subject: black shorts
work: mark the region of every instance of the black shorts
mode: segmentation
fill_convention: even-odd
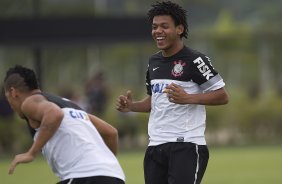
[[[126,183],[122,180],[117,178],[104,176],[92,176],[94,177],[89,177],[79,178],[69,179],[62,181],[61,181],[56,184],[124,184]]]
[[[191,143],[180,143],[176,142],[174,143],[166,143],[161,145],[155,146],[149,146],[147,149],[144,160],[144,168],[145,184],[200,184],[206,169],[208,162],[209,157],[209,153],[208,149],[206,145],[198,145]]]

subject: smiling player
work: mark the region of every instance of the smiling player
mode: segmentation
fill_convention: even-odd
[[[212,66],[209,58],[203,54],[184,45],[183,38],[187,38],[188,34],[188,26],[186,20],[186,11],[178,5],[169,1],[154,3],[148,13],[148,17],[152,27],[152,36],[155,41],[159,51],[150,58],[146,76],[147,97],[140,101],[133,101],[132,96],[129,90],[126,95],[121,95],[117,102],[117,109],[122,112],[150,112],[148,125],[149,143],[144,160],[144,172],[146,184],[199,184],[203,177],[209,158],[209,154],[204,135],[206,124],[206,118],[205,105],[220,105],[228,103],[228,96],[224,88],[225,84],[222,78]]]

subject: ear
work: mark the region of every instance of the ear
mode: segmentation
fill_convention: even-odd
[[[17,91],[14,87],[11,87],[9,91],[9,92],[11,96],[11,97],[16,98],[18,96]]]
[[[177,26],[176,29],[176,33],[180,36],[184,31],[184,26],[181,24]]]

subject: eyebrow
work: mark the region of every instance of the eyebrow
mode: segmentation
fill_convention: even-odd
[[[152,26],[163,25],[168,25],[170,24],[166,22],[162,22],[160,23],[152,23]]]

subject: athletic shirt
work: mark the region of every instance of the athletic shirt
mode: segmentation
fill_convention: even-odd
[[[190,104],[186,104],[182,105],[169,102],[167,94],[162,91],[170,84],[174,83],[183,87],[188,94],[196,94],[210,92],[221,88],[225,86],[222,78],[213,67],[209,58],[201,53],[184,46],[184,48],[174,55],[170,57],[163,57],[161,52],[154,54],[149,60],[146,76],[146,80],[147,94],[151,96],[151,109],[148,126],[149,142],[149,146],[157,145],[169,142],[191,142],[200,145],[206,145],[204,134],[206,125],[206,113],[204,105]]]
[[[62,180],[73,178],[77,178],[95,176],[104,176],[115,177],[125,181],[125,177],[122,169],[116,157],[109,149],[106,145],[95,127],[89,119],[88,114],[72,102],[66,99],[44,93],[40,93],[48,100],[58,105],[62,109],[64,116],[59,128],[49,141],[45,145],[42,150],[43,155],[46,159],[51,167],[54,173]],[[39,129],[35,129],[34,140],[36,140]]]

